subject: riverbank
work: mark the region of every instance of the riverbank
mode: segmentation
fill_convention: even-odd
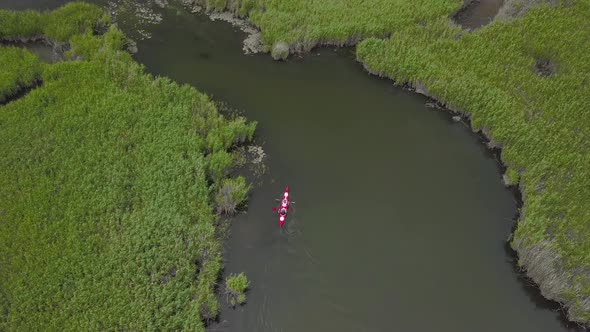
[[[409,3],[402,1],[377,2],[370,8],[357,4],[323,3],[320,9],[304,1],[286,1],[290,6],[267,2],[238,1],[227,7],[208,2],[203,4],[210,11],[229,10],[239,17],[246,18],[260,29],[265,48],[276,58],[284,58],[290,53],[305,52],[318,45],[345,45],[357,43],[357,58],[372,72],[392,79],[398,84],[407,84],[436,99],[448,108],[462,113],[469,118],[474,131],[482,131],[490,140],[492,147],[501,148],[501,161],[507,168],[504,181],[520,189],[524,198],[518,225],[511,243],[520,256],[519,264],[539,286],[544,296],[562,303],[568,310],[568,319],[585,324],[590,322],[590,283],[586,272],[590,266],[590,230],[587,225],[590,198],[588,169],[590,158],[586,143],[590,137],[587,94],[590,60],[584,49],[590,29],[588,4],[582,1],[550,2],[548,6],[541,2],[508,1],[502,12],[502,19],[471,33],[451,23],[450,18],[464,4],[460,1],[444,1],[435,6],[423,4],[411,10]],[[514,19],[508,13],[510,8],[521,8]]]
[[[99,7],[81,3],[72,3],[48,13],[0,11],[0,39],[42,38],[67,44],[66,61],[47,65],[26,50],[13,47],[0,47],[0,63],[9,70],[0,83],[0,97],[11,102],[0,108],[0,140],[3,152],[0,158],[0,330],[94,330],[115,329],[138,330],[204,330],[207,322],[215,318],[219,310],[216,289],[222,267],[222,240],[216,211],[233,209],[244,201],[248,189],[243,177],[229,178],[228,171],[235,163],[234,148],[252,138],[256,126],[238,115],[229,119],[222,116],[208,97],[191,87],[178,85],[168,79],[149,75],[124,50],[126,38],[119,30],[109,25],[109,19]],[[37,81],[43,82],[24,96],[17,94]]]
[[[423,86],[423,92],[442,102],[451,109],[460,110],[469,116],[474,130],[482,130],[502,151],[502,161],[508,168],[505,177],[510,184],[519,186],[524,202],[512,245],[519,255],[519,263],[539,286],[543,295],[568,307],[568,318],[577,322],[588,323],[590,316],[588,302],[589,288],[584,270],[590,263],[587,258],[589,237],[586,219],[590,194],[587,189],[587,166],[589,156],[584,143],[588,134],[589,119],[586,112],[588,87],[581,83],[588,74],[590,59],[577,48],[585,42],[579,29],[587,26],[587,4],[580,2],[571,6],[541,7],[532,10],[521,19],[505,22],[497,22],[478,32],[470,34],[438,24],[416,29],[410,34],[397,34],[387,41],[373,39],[365,41],[358,46],[358,57],[370,69],[397,81]],[[556,46],[551,40],[562,40]],[[553,70],[542,70],[542,65]],[[416,40],[417,35],[427,36]]]

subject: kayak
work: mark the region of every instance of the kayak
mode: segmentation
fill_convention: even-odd
[[[278,209],[279,223],[280,227],[283,227],[284,224],[288,213],[289,205],[290,207],[289,194],[289,189],[290,188],[286,187],[279,207]]]

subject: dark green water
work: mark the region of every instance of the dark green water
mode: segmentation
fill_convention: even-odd
[[[454,15],[453,20],[464,28],[471,30],[479,28],[492,22],[492,21],[498,13],[499,9],[503,6],[505,0],[473,0],[471,3]]]
[[[576,331],[564,323],[559,312],[516,272],[513,254],[506,245],[517,210],[513,195],[500,184],[501,169],[476,135],[463,125],[452,121],[447,113],[425,107],[426,98],[395,88],[390,81],[372,78],[356,63],[350,50],[319,50],[308,56],[281,63],[272,61],[268,55],[244,56],[241,50],[242,34],[226,23],[216,22],[175,9],[164,10],[164,22],[149,29],[154,38],[138,43],[140,51],[135,57],[152,73],[193,85],[243,111],[251,119],[259,122],[258,139],[268,155],[268,172],[252,193],[247,213],[234,218],[226,256],[226,272],[246,272],[252,283],[247,305],[234,310],[223,308],[219,323],[210,327],[212,331],[430,331],[452,332],[475,331],[553,332]],[[290,186],[295,206],[287,221],[287,230],[280,230],[272,207],[286,185]],[[34,2],[44,8],[60,1]],[[12,1],[0,0],[0,6],[13,5]]]

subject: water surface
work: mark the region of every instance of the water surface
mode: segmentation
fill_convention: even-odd
[[[471,30],[479,28],[492,22],[495,17],[506,0],[474,0],[468,5],[459,11],[453,18],[453,20],[464,28]]]

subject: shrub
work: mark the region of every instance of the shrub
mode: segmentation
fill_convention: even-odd
[[[506,184],[509,185],[514,185],[518,183],[520,177],[518,173],[519,172],[514,169],[510,168],[506,170],[505,177],[507,179]]]
[[[288,57],[289,53],[289,46],[287,43],[281,42],[277,42],[273,47],[271,53],[272,57],[276,60],[284,60]]]
[[[244,177],[240,176],[235,178],[223,179],[215,199],[217,206],[217,210],[219,214],[233,214],[237,211],[237,207],[246,200],[250,188]]]
[[[216,180],[225,177],[229,168],[234,164],[234,158],[232,154],[226,151],[222,150],[223,151],[215,152],[208,156],[208,174],[212,179]]]
[[[249,286],[249,282],[247,278],[243,272],[239,274],[232,274],[226,278],[226,293],[228,297],[230,304],[234,307],[237,305],[243,305],[246,301],[246,297],[245,293]]]

